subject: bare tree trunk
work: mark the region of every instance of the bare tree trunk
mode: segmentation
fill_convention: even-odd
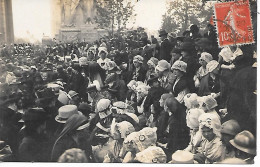
[[[182,32],[186,31],[188,23],[188,13],[189,7],[186,1],[185,4],[185,8],[186,6],[185,11],[184,18],[185,16],[184,23],[184,24]]]

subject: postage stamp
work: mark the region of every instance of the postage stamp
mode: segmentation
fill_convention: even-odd
[[[249,44],[254,43],[253,31],[250,11],[249,0],[236,0],[236,1],[217,3],[214,4],[215,24],[217,30],[218,36],[218,42],[220,47],[222,47],[230,45],[238,45]]]

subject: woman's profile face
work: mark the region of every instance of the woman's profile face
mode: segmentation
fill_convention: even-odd
[[[161,107],[164,107],[164,101],[161,97],[159,101]]]

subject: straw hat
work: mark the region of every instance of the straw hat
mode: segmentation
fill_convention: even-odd
[[[83,113],[79,112],[76,105],[66,105],[61,107],[60,107],[58,111],[58,115],[55,118],[56,121],[60,123],[66,123],[66,122],[72,115],[77,114],[81,114]]]
[[[190,152],[181,150],[177,150],[176,152],[172,154],[172,159],[171,163],[180,164],[192,164],[194,163],[193,154]]]

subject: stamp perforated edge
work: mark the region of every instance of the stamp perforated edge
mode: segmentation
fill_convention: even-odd
[[[232,46],[236,45],[237,46],[250,45],[255,44],[255,39],[254,32],[252,34],[253,42],[243,43],[238,43],[230,45],[227,45],[221,46],[219,42],[218,28],[217,24],[218,26],[218,21],[216,17],[216,10],[215,6],[216,4],[227,3],[227,2],[216,2],[213,4],[214,12],[213,17],[214,27],[217,34],[217,41],[219,48],[223,48],[228,46]],[[250,21],[252,29],[253,32],[254,30],[253,29],[253,25],[251,12],[251,8],[249,0],[248,1],[248,5],[250,13]],[[237,0],[233,1],[229,1],[229,2],[233,2],[238,1],[240,0]]]

